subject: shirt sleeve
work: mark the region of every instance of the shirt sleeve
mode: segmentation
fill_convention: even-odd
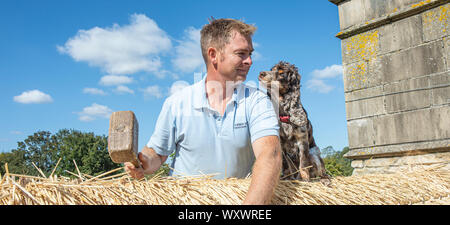
[[[171,110],[171,102],[167,98],[157,119],[157,120],[154,132],[146,146],[153,149],[154,149],[157,154],[167,156],[173,153],[176,148],[175,137],[175,118],[173,110]]]
[[[278,119],[274,110],[273,105],[269,97],[258,89],[255,94],[255,97],[250,108],[249,117],[249,127],[251,139],[252,143],[258,139],[265,136],[279,136],[279,126]]]

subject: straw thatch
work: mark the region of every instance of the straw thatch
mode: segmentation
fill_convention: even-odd
[[[225,204],[229,205],[241,204],[244,199],[250,183],[250,179],[237,179],[215,180],[210,176],[186,177],[176,179],[172,177],[156,177],[139,181],[132,179],[124,173],[112,176],[104,177],[118,170],[114,170],[95,177],[68,172],[78,177],[78,179],[71,179],[64,177],[49,176],[35,177],[7,173],[0,178],[0,204],[6,205],[31,204],[65,204],[101,205],[118,204],[153,204],[162,205],[185,204],[189,205],[198,204]],[[450,204],[450,171],[424,170],[393,174],[376,174],[360,176],[342,177],[335,177],[331,179],[313,182],[289,181],[279,181],[272,204],[284,204],[333,205],[348,204],[353,205],[416,204]]]

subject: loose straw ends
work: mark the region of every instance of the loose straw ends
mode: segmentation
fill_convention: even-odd
[[[45,178],[13,174],[20,179],[26,180],[26,182],[16,182],[9,172],[2,176],[0,186],[0,205],[15,204],[34,204],[43,205],[48,204],[67,205],[71,204],[82,205],[135,205],[139,204],[150,205],[215,205],[219,204],[234,205],[242,204],[249,187],[251,178],[243,179],[232,178],[221,180],[214,180],[211,175],[178,177],[167,177],[155,176],[150,179],[136,180],[131,178],[125,173],[116,174],[108,177],[105,176],[123,168],[119,168],[101,174],[80,182],[81,173],[68,172],[78,178],[71,180],[64,177],[54,177]],[[333,177],[328,182],[318,181],[310,182],[286,180],[280,180],[274,194],[272,204],[281,205],[393,205],[422,204],[450,204],[450,171],[424,170],[393,174],[374,174],[345,177]]]

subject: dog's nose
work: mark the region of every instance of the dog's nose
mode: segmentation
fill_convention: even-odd
[[[261,72],[259,76],[261,77],[265,77],[267,75],[263,72]]]

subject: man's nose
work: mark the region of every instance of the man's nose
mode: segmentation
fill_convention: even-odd
[[[252,64],[252,59],[250,54],[243,62],[245,64],[251,66]]]

